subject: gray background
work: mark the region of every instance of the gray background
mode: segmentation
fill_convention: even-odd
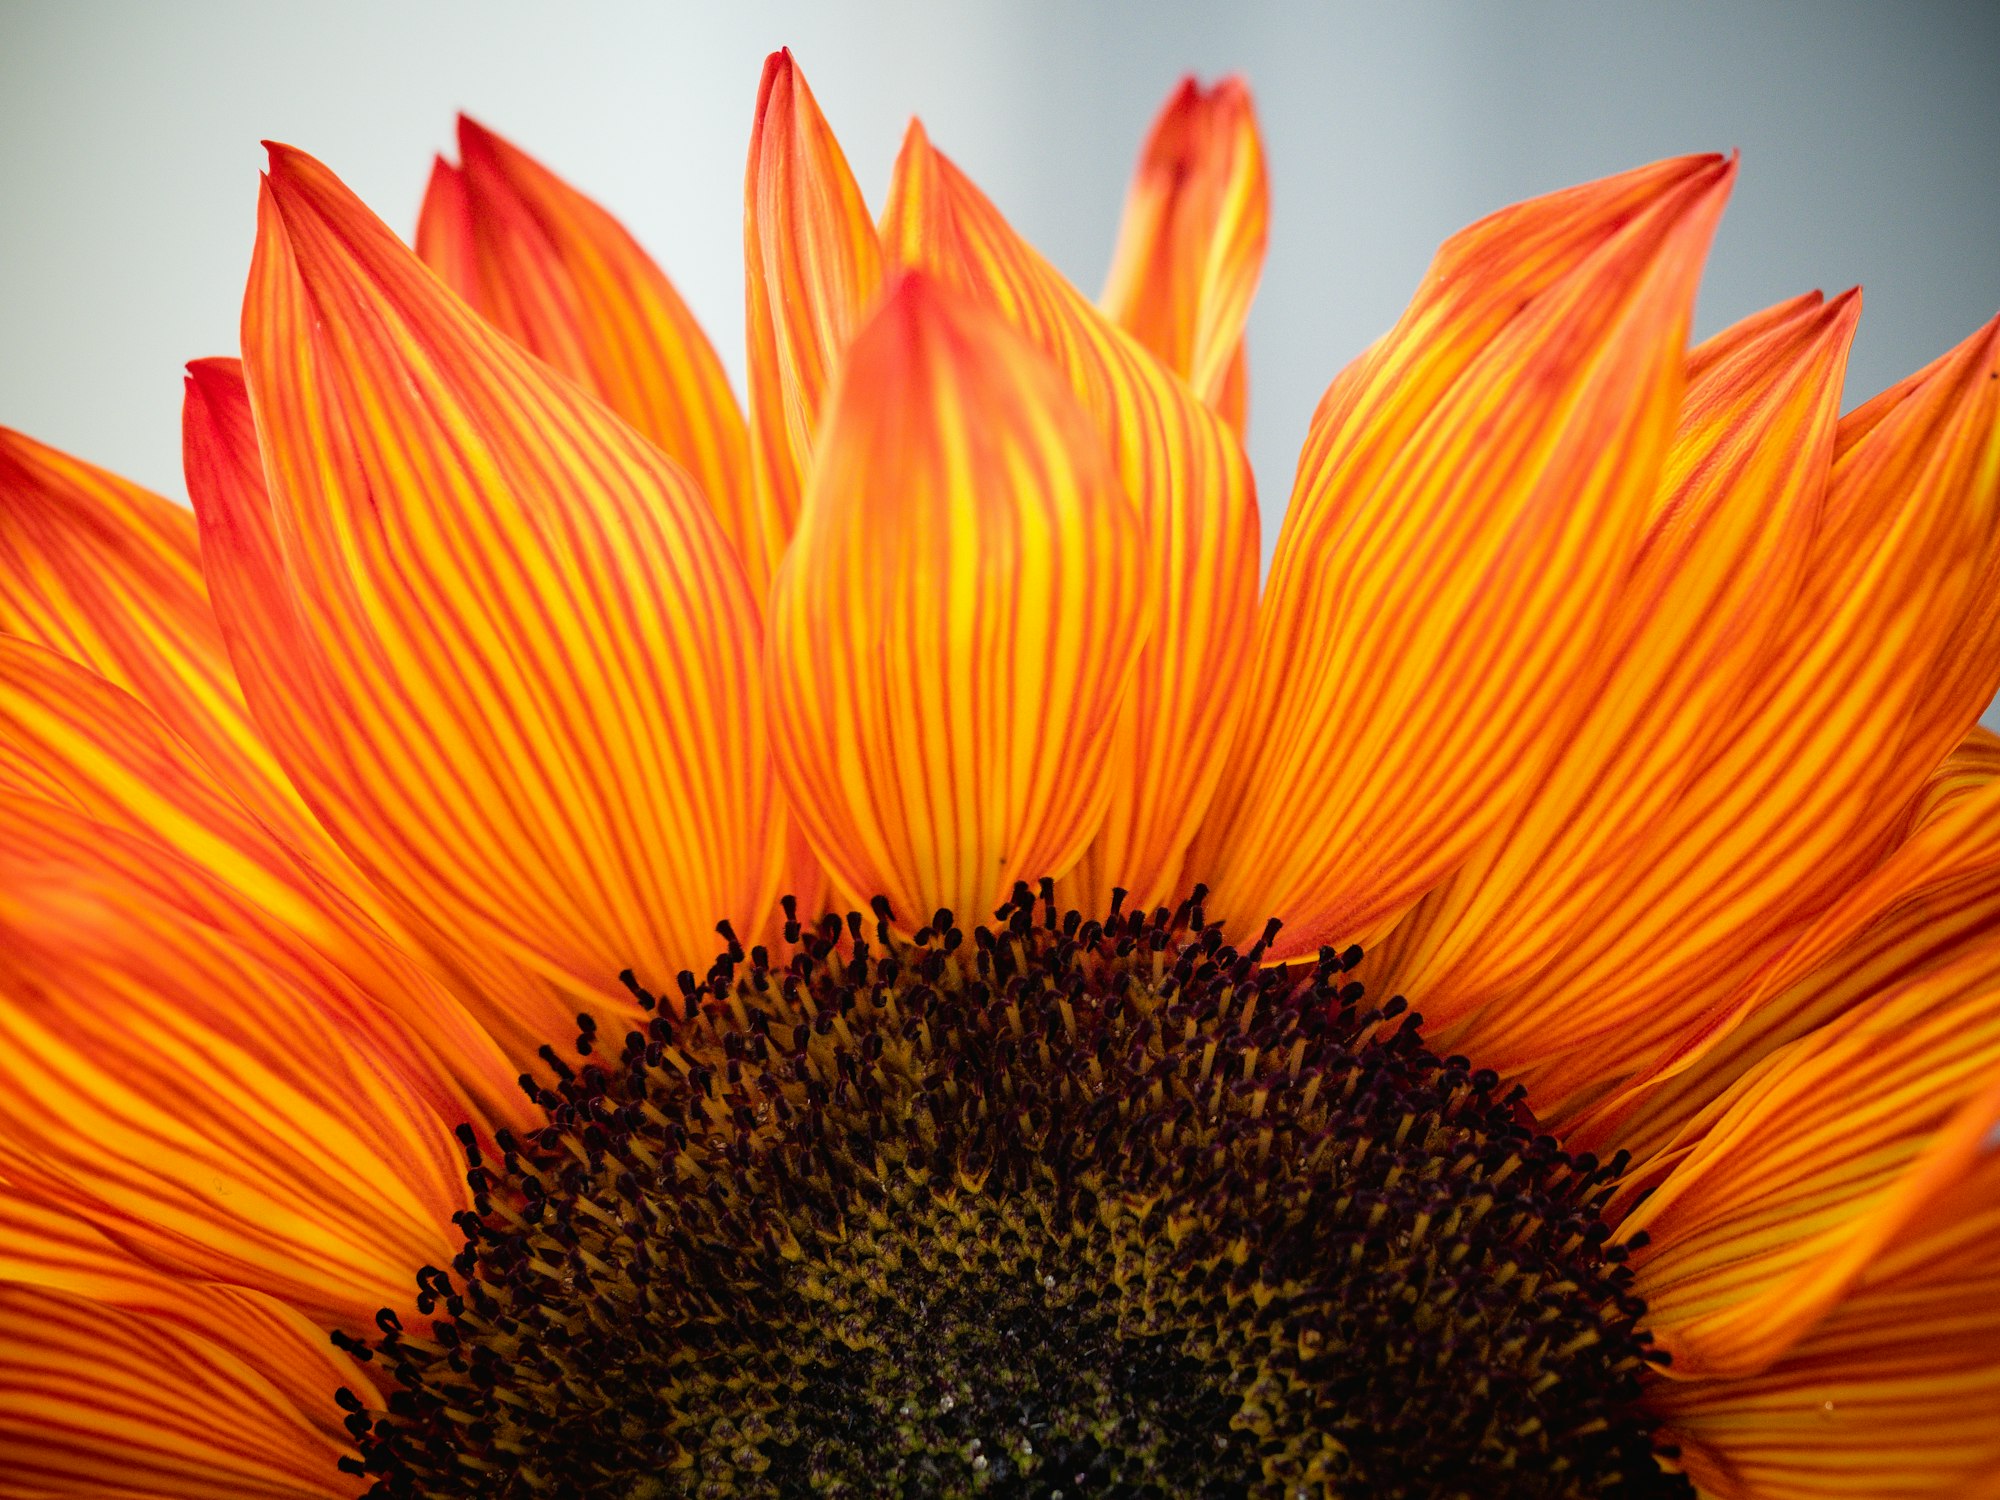
[[[1741,147],[1744,169],[1704,283],[1698,333],[1801,290],[1865,284],[1868,303],[1849,373],[1850,404],[1928,361],[2000,308],[2000,4],[1388,4],[956,3],[546,5],[353,0],[338,4],[0,2],[0,420],[178,496],[179,369],[187,358],[232,351],[264,136],[319,154],[398,229],[411,229],[432,151],[450,145],[453,111],[464,108],[606,202],[671,271],[741,381],[740,224],[743,155],[762,55],[791,44],[876,205],[911,112],[1065,271],[1093,292],[1101,282],[1132,157],[1154,109],[1182,71],[1245,73],[1259,101],[1273,176],[1272,250],[1251,329],[1252,455],[1261,479],[1269,549],[1308,414],[1330,375],[1392,321],[1441,237],[1503,203],[1673,153]]]

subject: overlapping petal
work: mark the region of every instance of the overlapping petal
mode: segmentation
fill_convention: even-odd
[[[751,462],[758,518],[766,528],[763,571],[751,565],[752,582],[761,585],[775,569],[796,522],[823,410],[850,342],[881,289],[884,264],[875,226],[843,153],[788,49],[767,59],[760,85],[746,176],[745,244]]]
[[[1156,616],[1118,728],[1113,795],[1101,830],[1074,879],[1080,902],[1100,907],[1114,886],[1127,887],[1138,903],[1152,904],[1181,885],[1181,858],[1213,795],[1234,728],[1255,615],[1258,544],[1254,488],[1236,436],[1154,358],[1105,319],[1007,224],[991,203],[913,125],[898,160],[883,229],[884,244],[895,264],[927,270],[994,310],[1057,365],[1093,424],[1146,528],[1142,558]]]
[[[355,1000],[332,976],[296,959],[281,935],[224,932],[198,921],[130,864],[138,849],[93,862],[75,856],[62,841],[77,821],[41,803],[9,799],[0,887],[0,1173],[24,1195],[77,1213],[149,1260],[192,1277],[239,1282],[329,1321],[359,1322],[384,1302],[404,1302],[412,1269],[453,1253],[450,1215],[467,1201],[447,1128],[419,1085],[350,1020]]]
[[[943,906],[960,913],[989,912],[1019,880],[1066,872],[1095,832],[1111,792],[1111,737],[1150,620],[1141,571],[1141,526],[1083,414],[1046,361],[1000,321],[930,277],[908,273],[855,343],[822,433],[806,509],[772,599],[768,666],[779,764],[796,813],[844,899],[857,904],[884,893],[907,930]]]
[[[1868,415],[1866,436],[1851,440],[1844,420],[1803,585],[1754,671],[1755,688],[1615,880],[1599,894],[1595,919],[1558,949],[1533,980],[1542,995],[1577,997],[1588,1019],[1542,1007],[1536,1042],[1523,1024],[1514,1035],[1538,1049],[1580,1031],[1604,1040],[1568,1051],[1530,1084],[1553,1117],[1590,1098],[1610,1076],[1654,1063],[1685,1030],[1782,951],[1813,916],[1866,877],[1902,837],[1931,777],[2000,687],[2000,362],[2000,319],[1903,390],[1892,410]]]
[[[323,853],[329,848],[277,765],[244,705],[204,586],[195,520],[184,508],[15,432],[0,429],[0,631],[41,644],[86,666],[135,695],[232,787],[258,818],[303,849]]]
[[[577,380],[687,471],[719,519],[760,593],[769,574],[771,525],[752,513],[745,423],[716,352],[672,283],[615,218],[527,155],[469,118],[459,118],[460,162],[436,161],[415,241],[420,257],[488,320],[546,362]]]
[[[1666,1384],[1652,1398],[1695,1478],[1717,1500],[1989,1500],[2000,1491],[2000,1157],[1991,1156],[1904,1230],[1821,1325],[1769,1371],[1749,1379]]]
[[[335,1466],[346,1446],[315,1427],[253,1364],[178,1324],[42,1288],[0,1284],[0,1466],[9,1495],[86,1500],[329,1500],[359,1494],[360,1486]]]
[[[1925,1214],[1977,1164],[2000,1111],[2000,946],[1988,942],[1884,991],[1777,1051],[1743,1077],[1718,1105],[1717,1117],[1658,1187],[1625,1218],[1620,1234],[1644,1230],[1655,1241],[1635,1257],[1649,1327],[1675,1359],[1670,1373],[1680,1379],[1748,1377],[1771,1366],[1811,1330],[1903,1228]]]
[[[1543,770],[1548,750],[1611,672],[1605,637],[1650,515],[1681,392],[1683,345],[1700,263],[1734,171],[1728,162],[1694,157],[1511,208],[1448,242],[1400,325],[1330,391],[1310,434],[1263,604],[1243,726],[1190,871],[1214,885],[1213,908],[1248,926],[1275,915],[1289,923],[1272,955],[1295,957],[1329,941],[1370,941],[1478,848]]]
[[[1716,747],[1745,700],[1754,695],[1786,607],[1797,595],[1818,525],[1848,347],[1861,307],[1851,293],[1823,306],[1815,296],[1694,352],[1676,431],[1644,538],[1615,599],[1602,653],[1616,665],[1586,713],[1542,732],[1551,753],[1542,770],[1464,867],[1420,905],[1390,942],[1380,981],[1416,996],[1443,1046],[1473,1052],[1489,1065],[1516,1072],[1562,1048],[1588,1047],[1623,1020],[1616,994],[1545,987],[1538,977],[1608,917],[1608,894],[1633,861],[1646,859],[1651,834]]]
[[[1190,76],[1176,89],[1150,130],[1129,192],[1102,304],[1108,316],[1157,356],[1240,432],[1245,424],[1244,329],[1268,238],[1268,187],[1263,152],[1249,90],[1235,77],[1206,89]]]
[[[590,398],[480,322],[316,161],[275,147],[244,318],[245,374],[269,482],[268,497],[245,475],[213,391],[197,380],[189,417],[216,461],[190,471],[213,587],[247,697],[288,771],[331,833],[422,930],[444,935],[470,970],[502,962],[539,977],[541,1000],[503,995],[512,1046],[565,1032],[577,1003],[624,1005],[619,970],[657,975],[707,963],[719,917],[751,930],[773,897],[783,848],[757,681],[760,612],[727,539],[681,471]]]

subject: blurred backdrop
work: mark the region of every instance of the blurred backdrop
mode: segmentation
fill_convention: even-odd
[[[1261,110],[1273,185],[1272,247],[1251,331],[1251,438],[1271,544],[1309,412],[1332,374],[1392,322],[1441,237],[1503,203],[1674,153],[1740,147],[1744,171],[1709,265],[1697,333],[1809,288],[1866,287],[1866,309],[1849,374],[1850,405],[1931,359],[2000,309],[2000,4],[1855,4],[1178,4],[1160,0],[955,0],[939,3],[540,4],[349,0],[337,5],[119,0],[0,0],[0,420],[177,496],[179,372],[187,358],[233,351],[264,136],[319,154],[397,228],[411,231],[429,163],[463,108],[611,206],[671,273],[741,381],[740,231],[742,163],[762,55],[790,44],[877,206],[904,123],[912,112],[1058,266],[1093,294],[1102,281],[1130,163],[1153,112],[1182,72],[1244,74]]]

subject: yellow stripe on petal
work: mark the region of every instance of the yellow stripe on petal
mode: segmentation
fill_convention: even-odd
[[[1547,978],[1569,951],[1624,914],[1607,915],[1608,895],[1631,866],[1653,858],[1651,836],[1710,758],[1741,706],[1763,690],[1761,675],[1786,604],[1796,597],[1818,525],[1848,348],[1861,308],[1852,293],[1823,306],[1808,300],[1750,337],[1725,332],[1723,352],[1699,349],[1648,526],[1612,607],[1610,630],[1599,649],[1614,669],[1587,713],[1543,731],[1552,742],[1546,766],[1463,869],[1428,897],[1394,938],[1377,980],[1411,995],[1444,1046],[1512,1074],[1626,1025],[1619,991],[1579,990]]]
[[[1129,193],[1101,306],[1111,318],[1190,384],[1202,400],[1243,429],[1243,331],[1261,268],[1268,234],[1268,186],[1262,146],[1248,88],[1234,77],[1205,90],[1189,76],[1170,98],[1148,134]]]
[[[1692,1476],[1718,1500],[1992,1500],[2000,1491],[2000,1156],[1989,1155],[1960,1185],[1904,1230],[1818,1329],[1763,1375],[1741,1380],[1678,1382],[1655,1388],[1648,1404],[1668,1424],[1662,1438],[1682,1445]]]
[[[1619,1228],[1622,1236],[1644,1229],[1654,1242],[1635,1254],[1636,1290],[1649,1303],[1646,1324],[1674,1358],[1668,1373],[1679,1379],[1743,1377],[1765,1370],[1807,1335],[1895,1238],[1976,1166],[2000,1111],[2000,947],[1988,941],[1872,998],[1766,1058],[1720,1101],[1715,1122]]]
[[[851,903],[886,894],[905,931],[925,923],[939,906],[984,918],[1019,880],[1064,874],[1094,834],[1110,793],[1112,729],[1148,625],[1139,523],[1086,419],[1051,367],[1007,327],[939,282],[907,274],[854,344],[826,426],[801,525],[772,597],[768,671],[779,763],[794,809],[841,896]]]
[[[1144,522],[1143,573],[1157,613],[1119,725],[1113,793],[1101,832],[1074,878],[1078,904],[1098,909],[1115,885],[1129,889],[1137,905],[1153,905],[1181,885],[1181,859],[1213,795],[1236,723],[1238,688],[1247,665],[1255,616],[1258,538],[1254,488],[1237,437],[1153,356],[1111,324],[1010,228],[989,200],[913,126],[905,140],[884,219],[884,241],[896,263],[930,272],[999,314],[1054,362],[1074,392]]]
[[[1245,716],[1219,797],[1188,868],[1215,888],[1210,906],[1247,931],[1274,915],[1287,923],[1272,956],[1296,958],[1327,942],[1370,942],[1494,832],[1612,669],[1606,639],[1653,506],[1680,395],[1684,338],[1702,259],[1734,170],[1709,157],[1667,164],[1512,209],[1448,242],[1401,324],[1331,391],[1307,446],[1264,600]]]
[[[379,1406],[380,1398],[366,1367],[330,1342],[325,1331],[294,1309],[262,1293],[216,1283],[192,1281],[154,1267],[122,1248],[78,1215],[28,1199],[0,1183],[0,1283],[24,1285],[104,1304],[172,1325],[215,1344],[253,1367],[285,1396],[312,1425],[345,1447],[347,1439],[339,1410],[329,1397],[342,1384]]]
[[[282,936],[224,933],[198,920],[145,874],[126,874],[127,858],[86,863],[57,844],[64,820],[26,801],[4,803],[5,858],[0,885],[0,1172],[24,1195],[77,1212],[147,1259],[193,1277],[229,1281],[267,1292],[318,1318],[357,1325],[383,1303],[406,1303],[414,1269],[455,1252],[451,1215],[468,1201],[453,1141],[423,1088],[357,1024],[355,996],[335,978],[289,953]]]
[[[623,1008],[622,968],[653,977],[707,964],[719,919],[754,931],[774,895],[783,847],[757,680],[761,648],[758,606],[727,539],[681,470],[588,396],[479,321],[316,161],[275,147],[243,322],[248,390],[270,481],[268,501],[216,468],[193,484],[216,595],[250,704],[318,816],[381,890],[475,970],[493,954],[540,977],[540,1002],[506,996],[515,1047],[567,1033],[577,1002]]]
[[[765,552],[772,529],[752,514],[745,423],[716,352],[673,285],[615,218],[518,149],[468,118],[459,118],[460,165],[437,163],[416,237],[419,256],[487,319],[540,358],[578,381],[686,470],[707,498],[761,596],[773,560]]]
[[[764,552],[774,570],[796,523],[822,413],[849,343],[881,289],[884,263],[876,229],[845,157],[788,49],[769,56],[761,79],[746,175],[745,246],[751,464],[758,516],[767,528]]]
[[[171,1323],[73,1296],[22,1286],[0,1286],[0,1464],[5,1494],[84,1500],[335,1500],[360,1494],[363,1485],[335,1467],[348,1446],[313,1428],[296,1407],[253,1364],[211,1341]]]
[[[426,1090],[427,1101],[450,1117],[493,1125],[518,1120],[525,1108],[511,1065],[490,1036],[433,976],[397,947],[333,882],[250,816],[233,794],[143,704],[85,668],[25,641],[0,636],[0,788],[19,799],[2,815],[22,855],[30,848],[88,869],[107,865],[179,906],[185,916],[242,939],[277,942],[295,961],[325,973],[329,983],[354,989],[356,1022]]]
[[[1656,821],[1585,923],[1535,979],[1536,987],[1579,1008],[1543,1014],[1539,1040],[1517,1031],[1518,1043],[1541,1049],[1579,1031],[1602,1039],[1569,1049],[1531,1083],[1544,1110],[1557,1119],[1575,1103],[1590,1103],[1609,1079],[1655,1064],[1693,1024],[1784,950],[1814,916],[1857,884],[1893,849],[1932,776],[2000,687],[2000,319],[1903,392],[1893,410],[1871,416],[1866,437],[1850,443],[1838,435],[1822,513],[1800,587],[1788,604],[1774,600],[1777,628],[1754,671],[1755,689],[1731,715],[1682,794]]]
[[[310,853],[331,850],[283,775],[244,706],[204,584],[196,525],[187,509],[12,431],[0,429],[0,632],[25,638],[79,662],[140,698],[221,777],[227,779],[258,818]]]

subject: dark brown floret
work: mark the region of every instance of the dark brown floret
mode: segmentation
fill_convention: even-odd
[[[1598,1214],[1619,1166],[1566,1155],[1490,1072],[1428,1052],[1400,999],[1372,1008],[1348,975],[1359,950],[1281,969],[1227,946],[1194,897],[1172,912],[1063,913],[1045,881],[968,934],[942,911],[908,943],[890,938],[885,907],[799,930],[782,964],[738,944],[660,1001],[626,978],[656,1018],[615,1042],[582,1016],[575,1063],[543,1049],[550,1081],[522,1080],[549,1123],[486,1152],[462,1130],[476,1202],[455,1264],[419,1273],[421,1334],[386,1311],[368,1351],[390,1396],[383,1412],[342,1394],[372,1495],[519,1497],[790,1496],[1635,1497],[1691,1495],[1658,1461],[1637,1397],[1649,1351],[1627,1271]]]

